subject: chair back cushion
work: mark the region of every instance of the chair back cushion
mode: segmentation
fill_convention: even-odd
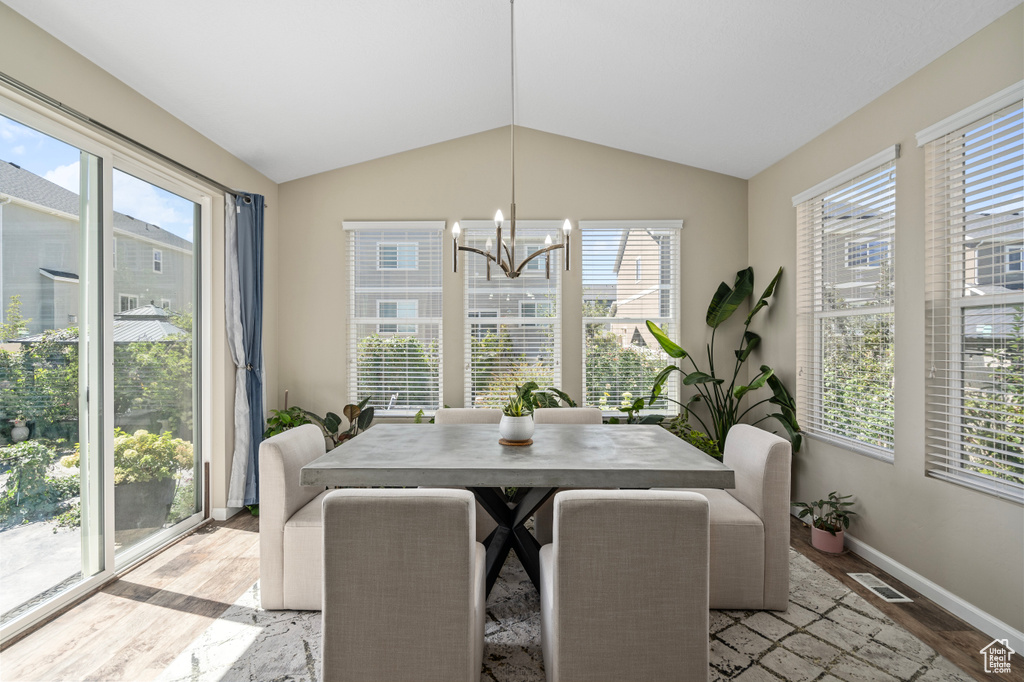
[[[476,584],[475,498],[467,490],[421,489],[348,489],[332,491],[324,500],[323,670],[325,682],[336,680],[448,680],[479,679],[481,661],[476,656],[475,618]]]
[[[706,679],[708,662],[708,615],[709,515],[708,500],[697,493],[670,491],[578,490],[558,493],[555,497],[553,535],[553,610],[556,615],[554,678],[561,681],[609,679],[656,680],[689,680]]]
[[[438,408],[435,413],[435,424],[496,424],[500,422],[502,415],[501,410],[492,408]]]
[[[284,527],[290,518],[324,490],[324,486],[301,486],[298,480],[303,466],[324,455],[326,451],[325,441],[319,426],[308,424],[281,433],[263,441],[259,450],[260,518],[260,561],[261,605],[266,609],[295,608],[285,600],[284,585],[286,581],[284,551]]]
[[[582,408],[537,408],[534,413],[534,420],[536,424],[603,424],[603,416],[601,410],[597,408],[584,407]]]
[[[788,607],[789,571],[789,528],[792,448],[789,441],[756,427],[737,423],[727,434],[723,462],[735,471],[736,487],[727,492],[760,517],[764,525],[765,542],[764,601],[762,608],[784,610]]]

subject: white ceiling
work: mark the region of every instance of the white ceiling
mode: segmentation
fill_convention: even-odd
[[[506,125],[510,120],[509,5],[505,0],[170,0],[157,3],[134,0],[2,0],[12,8],[270,178],[281,182]],[[1019,0],[656,0],[518,0],[516,7],[518,125],[748,178],[831,127],[1017,5]]]

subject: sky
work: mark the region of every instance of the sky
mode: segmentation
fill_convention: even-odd
[[[72,192],[79,194],[79,149],[0,115],[0,160],[11,162]],[[194,239],[194,203],[186,199],[115,169],[113,176],[113,207],[115,211],[158,226],[190,242]]]

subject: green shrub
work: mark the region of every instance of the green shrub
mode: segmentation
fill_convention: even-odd
[[[168,431],[158,435],[142,430],[130,434],[120,429],[115,429],[114,454],[114,485],[165,479],[179,476],[183,470],[190,470],[194,464],[192,444],[181,439],[173,438]],[[80,463],[80,453],[76,446],[76,452],[61,459],[61,463],[67,467],[78,467]]]
[[[6,480],[0,490],[0,523],[8,524],[20,521],[29,521],[47,518],[62,508],[68,500],[79,495],[79,478],[74,476],[52,476],[47,472],[57,458],[56,444],[43,440],[31,440],[0,448],[0,461],[9,470]]]

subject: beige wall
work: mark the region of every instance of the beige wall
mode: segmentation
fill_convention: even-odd
[[[280,265],[287,275],[280,283],[280,388],[290,390],[289,401],[319,412],[338,409],[348,400],[347,343],[347,243],[342,230],[342,220],[389,220],[440,219],[447,220],[446,244],[450,246],[450,229],[455,220],[489,219],[499,207],[507,214],[509,198],[509,128],[505,127],[282,184],[280,188],[282,231]],[[681,275],[683,343],[696,349],[704,343],[706,305],[719,282],[746,265],[746,182],[739,179],[537,131],[517,128],[517,217],[521,219],[673,219],[683,219]],[[451,248],[445,248],[443,320],[444,404],[463,406],[463,274],[451,272]],[[573,230],[573,269],[564,279],[562,387],[574,397],[580,398],[582,327],[579,230]],[[686,254],[713,254],[713,257],[688,258]]]
[[[897,160],[896,302],[896,405],[895,464],[888,464],[811,440],[794,460],[794,499],[814,500],[834,489],[857,496],[859,517],[851,531],[857,538],[1019,630],[1024,628],[1024,512],[1018,505],[924,476],[925,407],[924,310],[925,177],[923,149],[917,148],[914,133],[1024,78],[1024,49],[1022,45],[1023,11],[1020,6],[822,135],[749,181],[749,250],[753,267],[761,271],[780,263],[794,273],[796,252],[795,217],[791,197],[893,144],[902,144],[901,158]],[[771,328],[766,335],[762,359],[777,369],[791,387],[795,384],[795,302],[794,277],[782,280]]]
[[[228,186],[262,194],[266,197],[265,302],[264,346],[267,357],[268,395],[277,394],[277,367],[273,360],[277,354],[277,287],[278,275],[277,242],[278,206],[277,185],[4,5],[0,4],[0,70],[14,78],[144,144]],[[224,333],[223,265],[224,261],[223,221],[223,201],[215,201],[213,233],[213,349],[212,368],[214,373],[213,398],[212,506],[225,507],[230,454],[233,447],[233,393],[234,369],[226,349]]]

